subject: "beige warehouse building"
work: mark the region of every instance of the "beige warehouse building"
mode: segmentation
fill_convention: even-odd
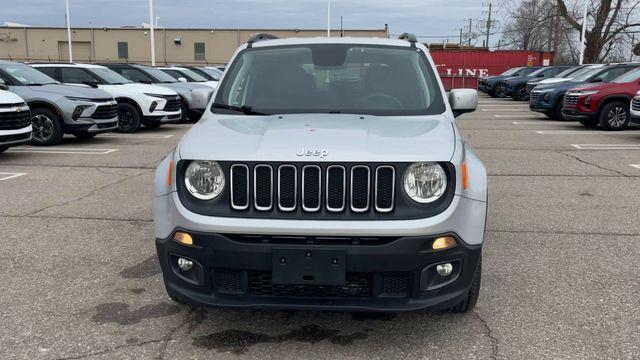
[[[225,64],[238,46],[248,40],[251,34],[265,32],[280,37],[311,37],[326,36],[326,30],[298,29],[171,29],[157,28],[155,34],[156,63],[194,63]],[[121,28],[71,28],[73,60],[79,62],[125,62],[150,63],[150,34],[147,28],[125,27]],[[0,27],[0,59],[19,61],[63,61],[68,60],[67,28],[35,27]],[[372,37],[388,37],[388,29],[386,25],[382,29],[338,30],[332,31],[332,36]]]

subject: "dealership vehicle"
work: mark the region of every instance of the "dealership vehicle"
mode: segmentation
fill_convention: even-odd
[[[590,65],[578,65],[566,69],[553,77],[549,77],[535,78],[528,81],[526,87],[527,98],[530,94],[532,89],[536,86],[540,84],[548,84],[560,82],[568,81],[572,78],[578,75]]]
[[[477,92],[471,89],[453,89],[447,98],[427,48],[405,33],[399,40],[372,38],[312,38],[278,39],[260,33],[237,50],[204,118],[186,134],[174,151],[165,158],[156,170],[154,209],[156,246],[167,291],[172,299],[192,305],[354,311],[403,311],[424,309],[466,312],[474,307],[479,294],[487,201],[486,169],[461,135],[453,117],[476,110]]]
[[[638,91],[633,98],[631,103],[630,112],[630,122],[636,124],[636,125],[640,125],[640,91]]]
[[[516,67],[508,70],[497,76],[492,76],[480,78],[478,81],[478,89],[484,92],[493,97],[504,97],[504,90],[501,81],[506,78],[511,77],[524,76],[540,68],[538,67]]]
[[[533,79],[537,79],[550,78],[555,76],[569,67],[566,66],[550,66],[546,67],[543,67],[526,75],[520,76],[515,76],[506,78],[501,81],[501,86],[506,97],[507,95],[518,101],[527,101],[529,96],[526,90],[527,82]]]
[[[631,101],[640,88],[640,68],[637,68],[607,83],[586,84],[569,89],[564,97],[562,111],[564,119],[578,121],[586,127],[594,127],[599,125],[604,130],[622,130],[626,128],[630,120],[630,109]]]
[[[10,147],[21,145],[31,140],[32,129],[29,108],[24,100],[17,95],[4,89],[9,88],[5,85],[0,86],[0,153],[4,152]]]
[[[137,131],[141,125],[151,128],[156,128],[167,122],[175,122],[181,120],[181,99],[176,92],[165,87],[155,85],[135,83],[125,78],[119,74],[101,65],[85,64],[71,64],[67,63],[55,64],[48,63],[46,64],[30,64],[36,69],[65,84],[79,84],[85,86],[96,87],[107,92],[113,96],[118,103],[119,131],[129,133]]]
[[[192,70],[185,67],[175,66],[169,67],[157,67],[161,70],[178,80],[184,82],[197,83],[209,86],[215,89],[218,85],[218,81],[210,80],[206,77]]]
[[[559,120],[563,119],[562,113],[563,99],[567,90],[583,84],[594,83],[607,83],[637,67],[635,64],[614,64],[602,66],[593,67],[568,81],[554,83],[545,85],[539,84],[532,91],[530,97],[530,110],[543,113],[550,118]]]
[[[180,67],[183,67],[193,71],[211,81],[219,82],[222,77],[223,72],[218,69],[213,67],[201,66],[196,66],[180,65]]]
[[[191,119],[192,120],[198,120],[202,114],[213,91],[210,86],[194,83],[187,83],[179,81],[166,73],[156,68],[138,64],[116,63],[106,63],[101,65],[108,67],[126,78],[136,83],[153,84],[164,86],[178,93],[182,99],[181,108],[183,120]],[[198,96],[204,94],[205,96]]]
[[[37,70],[24,64],[6,61],[0,61],[0,84],[8,85],[9,90],[17,94],[25,100],[30,108],[32,124],[32,143],[36,145],[55,145],[61,141],[65,133],[71,134],[79,138],[90,138],[100,133],[116,129],[118,125],[118,108],[117,103],[111,95],[100,89],[61,84],[52,78]]]

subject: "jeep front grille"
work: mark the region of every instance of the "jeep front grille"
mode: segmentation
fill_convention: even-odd
[[[277,165],[267,164],[232,164],[230,168],[230,201],[232,210],[242,211],[251,209],[262,212],[276,210],[282,212],[295,212],[301,210],[308,213],[320,212],[322,208],[331,213],[353,212],[362,213],[373,211],[384,213],[394,211],[395,169],[392,165],[365,165],[361,164],[347,165],[330,164],[323,166],[312,164],[281,164]]]

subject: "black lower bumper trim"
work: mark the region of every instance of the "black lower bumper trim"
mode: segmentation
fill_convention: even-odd
[[[156,239],[156,245],[166,287],[172,298],[196,306],[244,308],[301,309],[312,310],[401,312],[424,309],[435,310],[450,308],[460,302],[467,295],[481,252],[481,246],[469,246],[459,239],[457,247],[437,252],[430,249],[433,239],[439,236],[397,237],[388,242],[375,242],[369,245],[365,242],[324,245],[300,243],[296,244],[258,243],[239,242],[223,234],[206,234],[189,232],[194,240],[194,246],[184,246],[170,239]],[[344,282],[340,284],[315,283],[312,278],[309,283],[278,283],[274,277],[274,253],[281,254],[283,249],[310,253],[325,252],[344,252]],[[429,291],[422,291],[420,277],[425,275],[425,269],[435,264],[449,261],[459,266],[454,277],[442,287],[428,287]],[[181,257],[193,260],[202,273],[185,278],[172,262]],[[302,276],[306,271],[302,267],[288,270]],[[195,284],[193,279],[203,279]],[[430,279],[421,283],[433,283]]]

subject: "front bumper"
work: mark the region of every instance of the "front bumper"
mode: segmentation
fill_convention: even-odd
[[[569,108],[563,107],[562,110],[562,115],[565,120],[575,121],[582,120],[593,120],[597,118],[597,113],[586,113],[580,112],[575,108]]]
[[[155,115],[145,116],[143,120],[144,120],[145,123],[161,123],[161,124],[178,122],[182,119],[182,115],[181,112],[177,112],[177,113],[165,115]]]
[[[360,238],[356,244],[353,238],[332,239],[317,237],[296,238],[271,236],[254,237],[228,234],[188,232],[193,236],[195,246],[186,246],[173,241],[172,236],[155,241],[167,291],[175,299],[196,306],[246,308],[263,308],[332,311],[369,311],[396,312],[420,310],[440,310],[454,306],[467,296],[481,253],[482,245],[468,246],[459,237],[455,248],[434,252],[430,247],[436,236]],[[284,251],[304,254],[310,258],[326,252],[342,254],[343,269],[346,273],[344,282],[340,284],[317,283],[312,280],[296,284],[276,283],[273,272],[281,259],[278,254]],[[449,261],[455,267],[451,276],[443,278],[435,272],[435,265]],[[178,257],[190,258],[196,264],[188,273],[177,268]],[[290,264],[287,273],[303,278],[308,269]]]
[[[80,118],[73,123],[69,123],[65,124],[66,131],[78,132],[99,133],[111,131],[118,127],[118,117],[109,119],[99,120],[88,118]]]
[[[27,142],[31,141],[32,135],[32,126],[30,125],[21,129],[9,130],[0,130],[0,146],[17,146]]]

